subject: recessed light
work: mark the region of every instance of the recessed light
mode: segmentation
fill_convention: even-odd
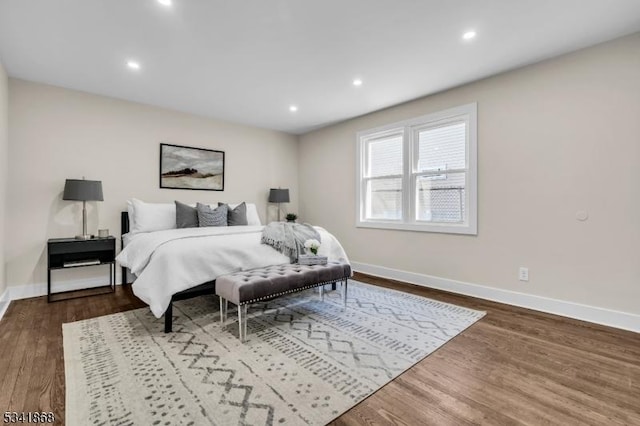
[[[291,105],[289,108],[290,111],[292,112],[296,112],[298,111],[298,107],[295,105]]]
[[[172,0],[157,0],[161,5],[166,6],[168,7],[172,5]]]
[[[131,69],[135,70],[139,70],[141,67],[139,63],[135,61],[130,60],[128,61],[127,62],[127,66]]]
[[[364,82],[360,79],[354,79],[353,81],[353,85],[356,86],[361,86],[363,83]]]
[[[470,40],[475,38],[477,34],[475,31],[471,30],[466,32],[462,35],[462,38],[465,40]]]

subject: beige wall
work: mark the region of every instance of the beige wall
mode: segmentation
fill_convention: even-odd
[[[118,237],[120,233],[120,212],[125,209],[125,199],[133,197],[152,202],[172,202],[177,199],[186,202],[251,201],[256,203],[262,220],[266,219],[268,189],[279,186],[291,188],[292,201],[286,208],[297,211],[297,138],[284,133],[248,127],[113,99],[14,79],[9,79],[9,117],[11,125],[9,136],[10,171],[7,211],[7,240],[6,255],[8,284],[14,286],[46,283],[46,239],[53,237],[73,236],[81,232],[81,203],[61,200],[65,178],[85,178],[102,180],[105,202],[88,204],[89,231],[94,234],[98,228],[107,228]],[[158,184],[159,162],[159,146],[160,142],[223,150],[226,156],[225,173],[225,191],[219,192],[160,189]],[[61,277],[58,273],[57,281],[73,280],[91,273],[88,267],[85,272],[74,272]]]
[[[640,60],[640,33],[631,36],[361,117],[301,136],[299,150],[299,178],[302,219],[322,225],[340,238],[352,260],[360,262],[631,313],[640,314]],[[477,236],[467,236],[355,228],[355,174],[356,132],[471,102],[478,102],[479,227]],[[530,267],[530,283],[518,282],[518,266]],[[590,218],[584,222],[577,221],[575,215],[578,210],[587,210]]]
[[[0,298],[2,297],[6,288],[5,253],[6,240],[5,235],[5,216],[6,196],[8,172],[7,168],[8,166],[8,77],[0,61]]]

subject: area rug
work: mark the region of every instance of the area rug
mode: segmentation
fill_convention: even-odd
[[[396,291],[350,281],[347,308],[343,311],[339,291],[326,291],[323,303],[313,290],[250,306],[247,342],[240,344],[234,312],[230,310],[229,321],[223,329],[219,322],[219,301],[214,295],[174,303],[174,333],[163,334],[163,319],[158,320],[146,308],[63,325],[66,384],[66,425],[116,424],[121,425],[272,425],[326,424],[374,392],[480,319],[484,313]]]

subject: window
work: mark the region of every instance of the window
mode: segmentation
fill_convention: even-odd
[[[366,227],[469,234],[477,234],[477,195],[476,120],[477,106],[475,103],[358,133],[358,209],[357,226]]]

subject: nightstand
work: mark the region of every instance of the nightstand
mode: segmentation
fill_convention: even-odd
[[[111,236],[104,238],[95,238],[88,240],[81,240],[73,238],[57,238],[48,240],[48,273],[47,294],[48,302],[108,293],[115,292],[115,261],[116,253],[115,238]],[[109,289],[98,293],[92,292],[86,294],[78,294],[84,290],[79,289],[54,293],[51,292],[51,276],[52,270],[68,269],[100,265],[106,265],[110,265],[109,274],[109,285],[87,289],[85,290],[104,289]],[[80,295],[62,299],[52,299],[53,295],[75,293]]]

